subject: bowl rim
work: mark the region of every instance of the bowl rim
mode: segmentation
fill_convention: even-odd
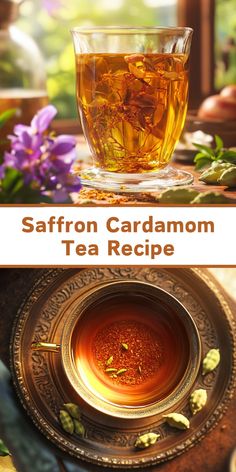
[[[190,109],[187,113],[185,127],[187,122],[188,123],[197,125],[201,126],[201,125],[205,126],[209,125],[212,128],[223,125],[226,131],[229,129],[230,130],[235,131],[236,123],[236,119],[232,120],[228,120],[217,118],[218,119],[213,119],[207,118],[209,117],[203,118],[198,116],[198,109]]]
[[[146,282],[131,280],[124,281],[120,280],[105,283],[95,287],[85,293],[79,300],[75,301],[73,310],[71,315],[64,327],[62,334],[61,345],[61,358],[63,369],[68,380],[75,393],[86,403],[91,407],[100,412],[107,415],[124,419],[138,419],[153,416],[159,414],[163,414],[181,402],[190,391],[195,381],[198,374],[201,360],[201,339],[195,322],[189,312],[178,299],[161,288]],[[168,396],[161,400],[142,407],[124,407],[113,404],[97,396],[86,387],[80,379],[74,363],[71,344],[74,329],[77,323],[79,318],[89,306],[89,300],[98,300],[103,293],[120,286],[130,288],[131,284],[133,287],[151,290],[153,294],[160,298],[168,304],[176,308],[178,315],[183,317],[182,321],[188,335],[189,345],[189,357],[183,377],[179,383]]]

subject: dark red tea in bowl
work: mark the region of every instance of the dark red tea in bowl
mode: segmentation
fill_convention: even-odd
[[[189,343],[186,331],[181,321],[163,306],[159,306],[152,300],[136,295],[121,294],[108,297],[89,309],[77,325],[73,336],[74,356],[76,366],[79,374],[90,389],[102,398],[114,404],[125,406],[143,406],[160,400],[172,392],[183,376],[189,361]]]
[[[114,283],[99,289],[88,297],[74,326],[70,341],[72,353],[74,383],[77,374],[79,389],[82,385],[82,396],[87,391],[89,399],[96,398],[96,402],[124,409],[143,409],[162,402],[176,393],[176,401],[184,388],[180,385],[185,382],[189,383],[188,375],[190,375],[192,359],[194,363],[193,372],[197,371],[200,347],[198,335],[194,324],[189,314],[177,300],[162,290],[148,284],[132,282]]]

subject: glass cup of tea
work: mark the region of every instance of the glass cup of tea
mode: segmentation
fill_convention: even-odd
[[[84,133],[92,153],[93,167],[83,170],[81,177],[83,185],[106,190],[125,192],[154,191],[158,189],[178,185],[186,185],[192,183],[193,177],[188,172],[171,168],[169,162],[184,125],[187,108],[188,90],[188,62],[193,29],[184,27],[158,28],[99,27],[89,28],[78,27],[72,30],[72,34],[76,59],[76,88],[78,109]]]

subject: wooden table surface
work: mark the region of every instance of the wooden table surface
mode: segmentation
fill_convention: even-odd
[[[228,465],[230,454],[236,444],[236,419],[235,415],[236,407],[236,394],[235,392],[228,409],[226,413],[218,424],[201,442],[185,453],[169,462],[150,468],[141,470],[147,472],[228,472]],[[0,331],[0,358],[9,366],[9,344],[13,320],[21,302],[27,295],[34,282],[42,271],[42,269],[0,269],[0,298],[1,302]],[[79,465],[78,472],[111,472],[111,469],[105,469],[77,461]],[[236,315],[235,305],[233,301],[226,295],[228,300]],[[55,453],[61,455],[61,452],[54,447]]]

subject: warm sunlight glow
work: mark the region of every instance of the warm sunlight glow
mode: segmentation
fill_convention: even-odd
[[[145,5],[147,5],[149,7],[164,7],[175,6],[176,4],[176,0],[144,0]]]

